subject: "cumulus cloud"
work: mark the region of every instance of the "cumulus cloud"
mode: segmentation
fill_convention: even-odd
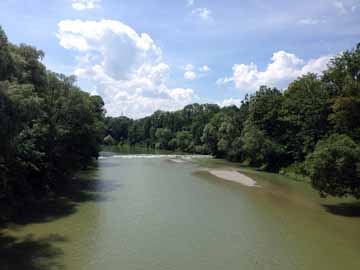
[[[192,9],[192,14],[193,14],[201,18],[201,19],[205,21],[209,21],[213,19],[212,16],[212,11],[210,9],[206,8],[198,8],[193,10]]]
[[[100,2],[101,4],[102,0],[72,0],[72,7],[77,10],[82,10],[98,8],[100,7]]]
[[[197,79],[197,75],[194,71],[195,67],[191,64],[187,64],[184,68],[185,73],[184,74],[184,79],[189,80],[193,80]]]
[[[195,80],[197,78],[197,74],[193,71],[186,71],[184,74],[184,78],[187,80]]]
[[[260,71],[257,65],[253,63],[248,65],[244,64],[235,64],[233,67],[233,76],[218,79],[217,84],[220,85],[231,82],[235,83],[236,88],[250,92],[256,91],[261,85],[266,85],[281,88],[287,87],[290,82],[300,76],[310,72],[319,74],[326,69],[328,63],[331,58],[330,56],[326,56],[311,60],[307,62],[299,58],[294,54],[288,53],[284,51],[278,51],[273,54],[271,62],[264,71]]]
[[[226,77],[224,78],[219,78],[216,82],[216,84],[220,86],[234,81],[234,77]]]
[[[103,97],[109,114],[115,116],[124,113],[128,116],[138,118],[150,114],[156,110],[176,110],[192,102],[194,90],[185,88],[169,88],[166,82],[170,67],[163,61],[162,52],[149,35],[145,33],[140,34],[122,22],[113,20],[90,21],[74,20],[67,20],[59,22],[57,35],[61,46],[67,49],[74,50],[77,54],[78,66],[74,72],[80,79],[91,83],[94,87],[94,91]]]
[[[184,78],[187,80],[194,80],[198,78],[204,77],[210,70],[210,68],[206,65],[201,66],[197,68],[193,67],[195,66],[191,64],[187,64],[184,68],[185,73],[184,74]],[[196,71],[196,70],[199,72],[198,74]]]
[[[240,107],[242,102],[242,100],[240,99],[229,98],[231,99],[226,99],[219,103],[218,103],[220,107],[226,107],[236,105],[234,106]]]

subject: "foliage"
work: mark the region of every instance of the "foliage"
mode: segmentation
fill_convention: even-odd
[[[342,135],[334,134],[328,138],[318,142],[314,152],[307,157],[306,162],[306,166],[314,187],[318,190],[322,196],[330,195],[343,197],[342,196],[352,195],[360,199],[360,147],[351,138],[346,135]]]
[[[285,163],[282,163],[282,155],[284,155],[283,147],[272,140],[261,130],[255,126],[249,124],[245,126],[243,133],[242,140],[242,147],[246,157],[250,165],[254,166],[261,167],[269,171],[276,171]]]
[[[323,86],[322,81],[314,74],[308,74],[299,78],[289,85],[288,89],[284,93],[284,100],[280,115],[284,128],[281,136],[282,143],[286,145],[287,151],[291,157],[292,161],[300,161],[304,159],[306,155],[313,151],[318,140],[324,136],[328,130],[328,121],[329,107],[328,102],[329,98],[329,94]]]
[[[176,149],[181,151],[188,152],[193,152],[194,150],[193,148],[194,146],[192,142],[192,133],[189,131],[180,131],[176,133],[175,143]]]
[[[44,53],[30,46],[22,44],[18,46],[8,42],[5,32],[0,28],[0,140],[0,199],[11,203],[20,204],[25,201],[45,196],[51,192],[55,192],[65,179],[71,176],[78,170],[86,166],[92,159],[98,156],[99,146],[103,139],[104,123],[104,104],[101,98],[92,96],[82,91],[76,86],[74,77],[68,77],[48,71],[40,61],[44,57]]]
[[[172,134],[170,130],[166,128],[158,128],[157,130],[156,128],[155,137],[157,138],[158,142],[158,147],[156,148],[162,149],[166,149],[169,147],[169,143],[172,138]]]

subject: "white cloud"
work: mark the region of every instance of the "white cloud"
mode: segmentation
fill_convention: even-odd
[[[138,118],[150,114],[156,110],[177,110],[190,103],[194,97],[194,91],[190,89],[178,88],[173,89],[168,87],[166,82],[170,67],[162,59],[162,51],[147,33],[139,34],[131,28],[119,21],[111,20],[92,21],[70,20],[60,21],[58,28],[58,36],[60,44],[65,48],[74,50],[77,54],[78,66],[74,72],[79,78],[94,85],[94,90],[103,97],[108,113],[115,116],[124,113],[128,116]]]
[[[347,14],[347,10],[343,2],[339,0],[335,0],[333,3],[334,7],[336,8],[339,13],[339,14],[343,15]]]
[[[318,58],[309,60],[307,64],[301,68],[300,76],[308,73],[313,73],[320,74],[326,69],[328,64],[332,57],[330,56],[325,56]]]
[[[193,14],[200,17],[201,19],[205,21],[209,21],[213,19],[212,16],[212,11],[207,8],[199,8],[192,10],[192,14]]]
[[[189,7],[193,6],[195,4],[195,0],[187,0],[187,5],[185,6]]]
[[[195,67],[191,64],[188,64],[184,66],[185,73],[184,74],[184,79],[189,80],[193,80],[197,79],[197,75],[194,71]]]
[[[197,74],[195,72],[191,71],[186,71],[184,74],[184,78],[187,80],[195,80],[197,78]]]
[[[184,69],[185,73],[184,74],[184,78],[187,80],[194,80],[198,78],[205,77],[206,75],[210,70],[210,68],[206,65],[201,66],[197,68],[193,67],[195,66],[191,64],[186,64],[188,65],[185,65],[183,69]],[[195,72],[195,70],[196,68],[199,72],[199,74]]]
[[[306,62],[295,55],[284,51],[278,51],[273,54],[271,62],[264,71],[260,71],[254,63],[248,65],[244,64],[235,64],[233,67],[233,76],[222,78],[217,80],[217,84],[220,85],[234,81],[236,88],[249,92],[255,91],[262,85],[271,86],[281,88],[286,88],[290,82],[300,76],[310,72],[319,74],[326,69],[328,63],[331,58],[330,56],[326,56],[315,59],[311,59],[310,61]]]
[[[72,6],[74,9],[82,11],[82,10],[98,8],[100,7],[100,2],[101,4],[102,0],[72,0]]]
[[[226,77],[224,78],[219,78],[216,82],[216,84],[220,86],[226,84],[230,82],[233,82],[234,80],[234,78],[232,77]]]
[[[192,81],[196,79],[197,78],[197,74],[193,71],[186,71],[184,74],[184,78],[187,80]]]
[[[210,71],[211,69],[206,65],[204,65],[198,69],[200,70],[198,71],[206,73]]]
[[[234,106],[240,107],[242,103],[242,100],[240,99],[229,98],[231,99],[226,99],[219,103],[218,103],[220,107],[226,107],[236,105]]]

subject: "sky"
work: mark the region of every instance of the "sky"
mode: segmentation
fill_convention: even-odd
[[[45,51],[44,64],[51,70],[68,75],[76,75],[78,85],[85,91],[102,96],[108,115],[115,116],[125,115],[134,118],[144,117],[158,110],[177,110],[191,103],[216,103],[222,106],[239,105],[246,94],[253,94],[259,86],[264,85],[285,89],[291,81],[308,72],[321,74],[331,58],[345,50],[353,48],[360,40],[360,0],[304,0],[300,1],[270,0],[81,0],[0,0],[0,23],[12,42],[30,44]]]

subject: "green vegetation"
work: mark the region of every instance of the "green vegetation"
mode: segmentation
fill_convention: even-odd
[[[151,116],[136,120],[123,117],[106,119],[107,133],[111,138],[107,137],[106,143],[125,144],[135,145],[140,144],[152,148],[182,151],[192,153],[210,154],[216,157],[244,163],[272,172],[283,172],[293,175],[302,175],[296,178],[309,177],[317,190],[323,195],[346,196],[350,195],[360,198],[360,154],[359,150],[360,138],[360,44],[354,49],[340,54],[331,61],[326,71],[320,76],[313,74],[304,75],[293,81],[285,91],[263,86],[253,95],[246,97],[239,108],[234,106],[222,108],[213,104],[193,104],[175,112],[157,111]]]
[[[99,146],[104,136],[104,117],[103,102],[100,97],[87,94],[74,85],[75,78],[57,74],[47,70],[41,62],[44,53],[30,46],[22,44],[18,46],[8,42],[6,35],[0,26],[0,200],[9,205],[16,205],[20,206],[26,202],[44,197],[57,191],[59,187],[77,171],[85,167],[92,159],[98,156]]]
[[[272,172],[286,172],[310,178],[314,187],[323,195],[360,197],[360,44],[354,49],[343,53],[333,59],[323,75],[307,74],[297,79],[284,91],[263,85],[253,96],[246,96],[239,109],[234,106],[222,108],[214,104],[192,104],[179,111],[171,112],[158,111],[150,116],[135,121],[126,117],[106,118],[101,97],[91,96],[75,86],[75,78],[49,72],[41,62],[45,53],[27,45],[14,45],[8,41],[4,32],[0,27],[0,200],[16,204],[55,193],[59,187],[77,171],[87,166],[92,159],[98,157],[99,145],[143,145],[149,148],[192,153],[209,154],[232,161],[240,162]]]
[[[308,170],[314,186],[319,189],[322,195],[330,194],[336,196],[354,195],[355,197],[360,198],[359,172],[360,156],[360,146],[354,142],[351,138],[346,135],[339,135],[335,134],[326,139],[322,140],[318,143],[314,152],[307,157],[306,162],[306,167]]]

